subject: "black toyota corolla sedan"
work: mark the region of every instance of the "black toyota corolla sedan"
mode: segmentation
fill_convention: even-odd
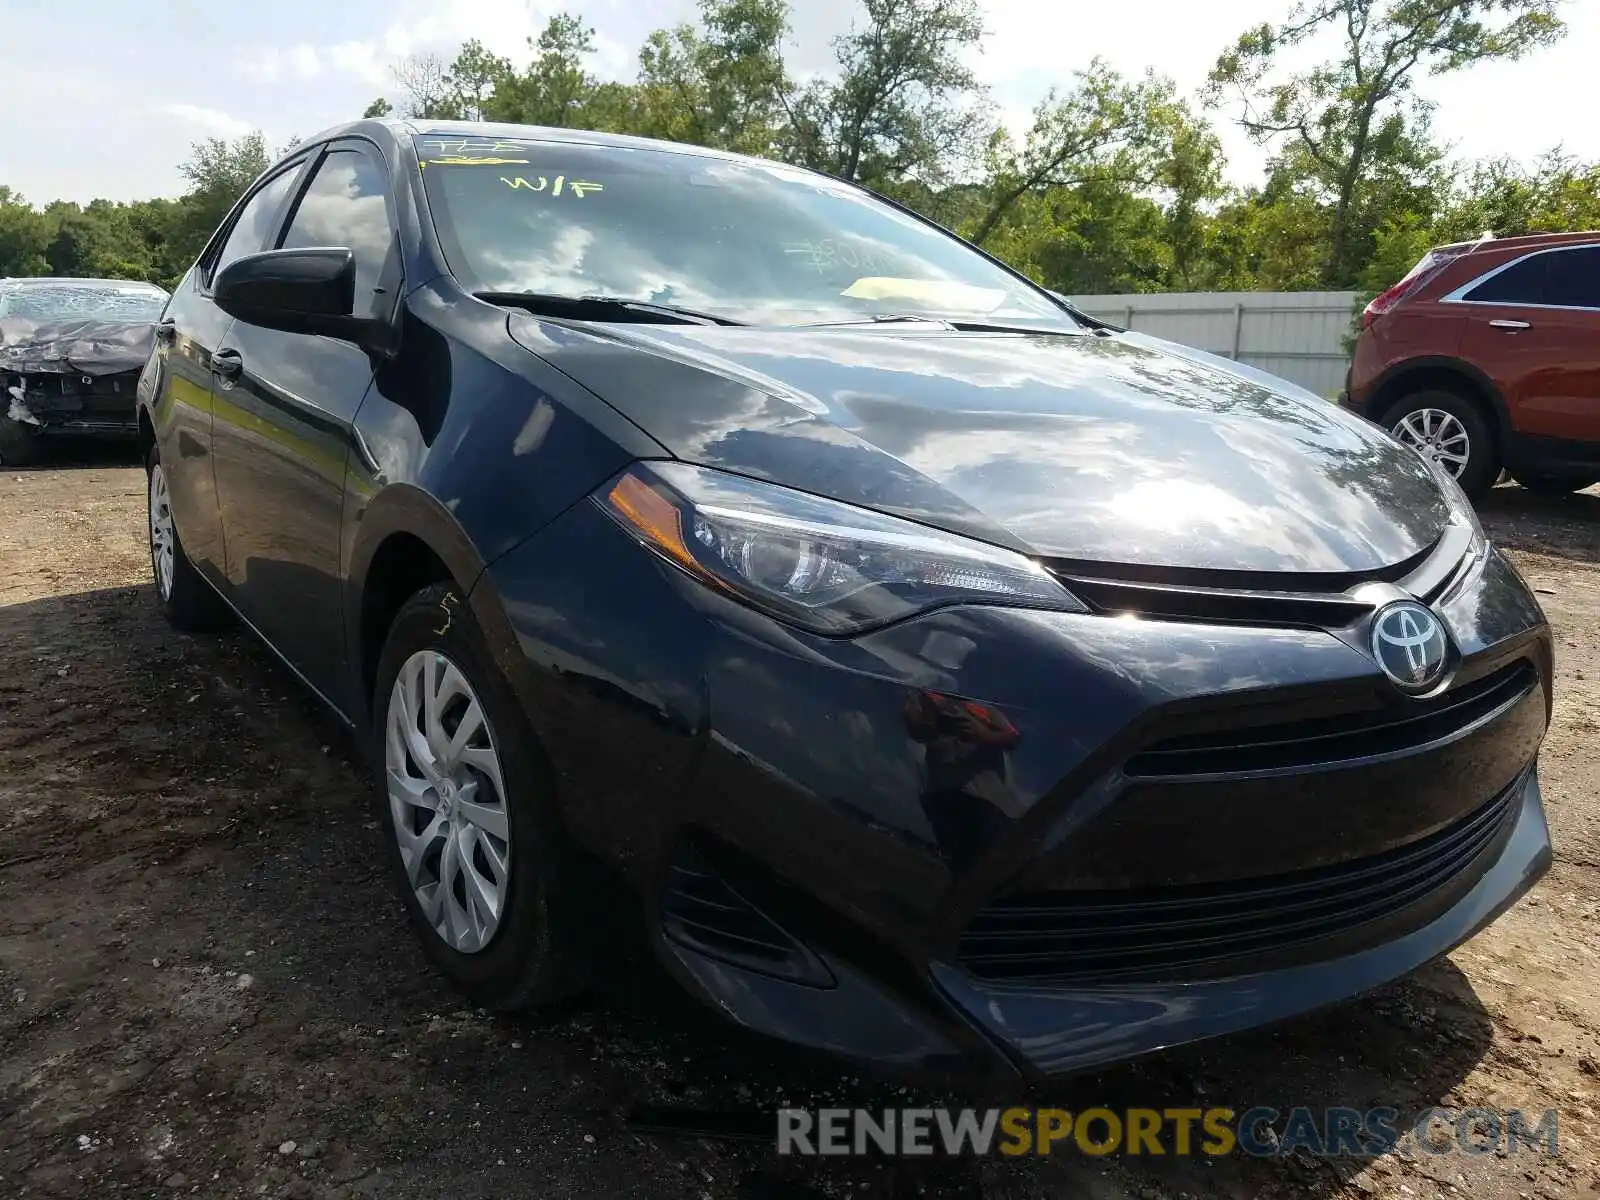
[[[1457,946],[1524,894],[1551,859],[1535,764],[1550,709],[1551,637],[1539,607],[1451,481],[1376,427],[1292,386],[1099,325],[942,229],[855,186],[775,163],[642,140],[524,127],[361,121],[302,142],[244,196],[170,300],[139,389],[148,454],[151,552],[160,604],[184,628],[232,611],[366,741],[399,892],[432,963],[478,1003],[509,1009],[565,994],[608,947],[595,924],[595,877],[637,895],[656,954],[681,985],[744,1027],[895,1068],[1034,1077],[1075,1070],[1298,1013],[1373,988]]]

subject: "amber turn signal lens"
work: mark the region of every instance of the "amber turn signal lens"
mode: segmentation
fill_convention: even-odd
[[[671,501],[638,477],[630,474],[622,477],[613,487],[607,497],[608,506],[633,529],[642,540],[697,575],[704,573],[684,542],[681,512]]]

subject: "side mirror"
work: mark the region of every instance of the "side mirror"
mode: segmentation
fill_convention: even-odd
[[[266,251],[241,257],[226,266],[213,281],[213,299],[220,309],[246,323],[284,331],[324,335],[365,344],[374,331],[375,321],[354,316],[355,266],[352,250],[341,247],[312,247]]]

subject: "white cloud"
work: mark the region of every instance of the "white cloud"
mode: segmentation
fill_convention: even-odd
[[[377,88],[394,87],[393,65],[412,55],[435,52],[449,60],[464,41],[475,38],[489,50],[522,65],[531,57],[530,40],[539,34],[551,15],[563,8],[560,0],[424,0],[411,4],[381,32],[372,37],[321,45],[304,42],[285,47],[264,47],[243,63],[245,72],[268,83],[287,78],[311,79],[324,73],[337,73]],[[591,68],[604,79],[630,76],[637,67],[637,46],[596,30]],[[595,26],[600,19],[586,13],[585,19]]]
[[[373,87],[393,86],[392,65],[411,55],[435,51],[449,58],[463,41],[476,37],[489,50],[520,62],[528,57],[528,39],[539,31],[557,4],[524,0],[425,0],[411,4],[381,32],[370,38],[346,40],[322,47],[305,41],[285,47],[262,47],[243,64],[248,74],[268,82],[290,77],[310,79],[327,72],[341,74]],[[620,47],[597,35],[598,57],[604,60]]]
[[[298,43],[286,48],[270,46],[263,47],[246,58],[241,65],[243,71],[251,77],[266,82],[276,82],[282,80],[313,80],[324,74],[339,50],[339,46],[319,48],[311,43]]]
[[[216,135],[228,138],[235,138],[253,132],[255,127],[247,121],[241,120],[217,109],[183,103],[168,103],[160,106],[161,112],[181,119]]]
[[[381,49],[376,43],[368,41],[345,41],[326,48],[324,56],[331,68],[368,84],[380,87],[392,84],[391,60],[385,57]]]

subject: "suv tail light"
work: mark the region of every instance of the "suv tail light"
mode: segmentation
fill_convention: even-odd
[[[1401,300],[1424,284],[1469,249],[1469,244],[1436,248],[1424,255],[1406,276],[1371,300],[1363,309],[1361,325],[1363,329],[1370,328],[1376,319],[1396,306]]]

